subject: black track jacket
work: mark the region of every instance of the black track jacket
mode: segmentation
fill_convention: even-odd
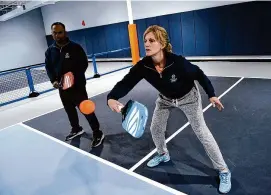
[[[64,74],[68,72],[72,72],[74,76],[74,85],[80,87],[85,85],[86,83],[85,73],[88,66],[88,59],[82,47],[78,44],[68,39],[68,41],[66,45],[61,48],[54,42],[51,46],[49,46],[45,53],[45,65],[47,72],[47,74],[52,84],[55,80],[59,82]]]
[[[145,79],[163,95],[168,98],[175,99],[180,98],[189,92],[195,85],[194,80],[198,81],[205,91],[209,98],[214,97],[215,95],[214,89],[209,79],[204,73],[198,66],[191,63],[183,57],[172,53],[165,53],[166,61],[166,65],[162,73],[160,74],[157,72],[150,57],[145,57],[132,67],[127,75],[125,75],[123,79],[117,83],[108,95],[106,100],[111,99],[117,100],[125,96],[141,79]]]

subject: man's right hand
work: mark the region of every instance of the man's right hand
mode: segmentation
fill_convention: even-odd
[[[125,106],[116,100],[110,99],[108,101],[108,105],[111,109],[113,111],[120,113],[121,112],[121,108],[122,108]]]
[[[57,89],[59,88],[59,84],[56,80],[54,83],[53,81],[53,87]]]

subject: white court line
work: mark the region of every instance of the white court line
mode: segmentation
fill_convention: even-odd
[[[128,170],[133,171],[136,169],[147,160],[158,150],[156,149],[155,149],[152,151],[147,155],[143,158],[137,163],[132,167]],[[184,125],[178,130],[168,138],[166,139],[166,143],[167,143],[171,140],[182,131],[189,125],[189,122],[188,122]],[[241,78],[233,85],[222,94],[217,98],[220,99],[227,93],[232,89],[244,79],[244,77]],[[208,106],[203,109],[203,113],[204,112],[213,105],[211,104],[208,105]]]
[[[124,168],[108,161],[96,156],[89,153],[73,146],[57,139],[38,130],[26,125],[22,123],[18,123],[18,125],[20,125],[26,128],[26,129],[36,133],[45,137],[60,144],[76,151],[91,158],[107,165],[118,170],[136,178],[154,186],[176,195],[188,195],[186,194],[169,187],[152,180],[148,178],[131,171]]]
[[[11,127],[18,125],[18,123],[11,125],[7,127],[5,127],[1,129],[0,128],[0,132]]]

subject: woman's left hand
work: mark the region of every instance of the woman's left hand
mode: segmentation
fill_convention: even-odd
[[[218,98],[217,97],[213,97],[209,99],[213,106],[213,107],[217,107],[220,111],[225,108],[223,106],[222,104]]]

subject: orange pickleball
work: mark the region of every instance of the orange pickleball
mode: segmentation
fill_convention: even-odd
[[[89,100],[85,100],[81,102],[79,106],[80,111],[84,114],[90,114],[94,112],[95,110],[95,103],[93,101]]]

